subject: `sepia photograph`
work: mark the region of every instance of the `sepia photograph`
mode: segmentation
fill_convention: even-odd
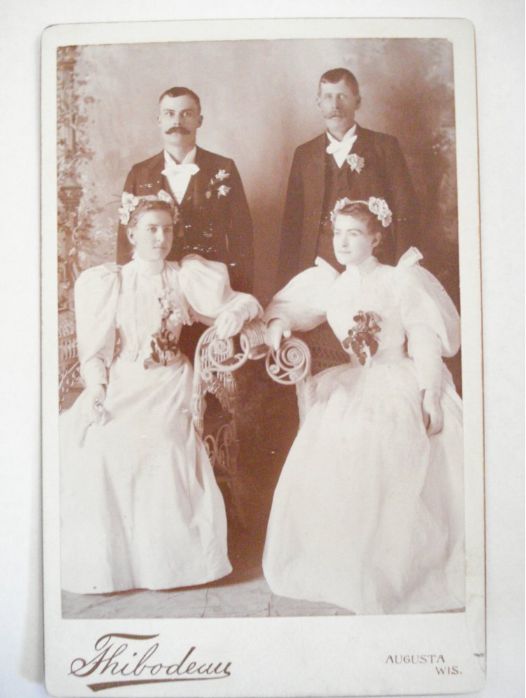
[[[232,38],[133,40],[107,40],[86,28],[86,42],[51,37],[47,52],[49,98],[55,101],[54,132],[43,132],[52,182],[44,194],[45,220],[54,221],[55,237],[46,242],[47,341],[59,359],[46,384],[46,414],[54,411],[48,485],[50,515],[47,542],[48,613],[78,633],[84,621],[104,621],[93,637],[91,654],[69,660],[69,677],[101,677],[87,688],[102,691],[122,686],[125,669],[109,669],[116,636],[124,654],[154,635],[137,634],[141,619],[287,619],[345,623],[371,622],[371,639],[387,622],[426,621],[454,634],[459,626],[471,639],[465,691],[481,680],[484,661],[484,569],[481,375],[472,369],[480,355],[480,294],[477,229],[461,226],[463,207],[477,195],[466,127],[476,125],[458,109],[458,93],[471,87],[469,29],[462,22],[454,40],[428,23],[426,31],[364,31],[306,36],[300,31],[257,39],[240,29]],[[383,664],[433,664],[434,676],[463,674],[458,664],[446,659],[447,649],[382,657]],[[170,663],[159,662],[159,675],[144,661],[127,685],[170,682]]]

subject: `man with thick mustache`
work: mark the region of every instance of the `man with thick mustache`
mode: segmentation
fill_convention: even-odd
[[[171,194],[177,204],[179,216],[169,260],[178,259],[188,253],[196,253],[208,259],[224,262],[228,267],[233,288],[242,291],[251,291],[253,276],[253,231],[250,213],[239,173],[233,160],[200,148],[196,143],[196,132],[203,122],[200,99],[196,93],[185,87],[174,87],[164,91],[159,100],[159,125],[164,148],[160,153],[133,166],[125,181],[124,192],[138,196],[152,195],[163,189]],[[117,263],[125,263],[131,259],[131,249],[124,227],[119,227],[117,249]]]
[[[372,196],[385,199],[393,213],[393,222],[382,246],[381,261],[394,264],[403,252],[416,241],[418,218],[415,194],[405,159],[395,137],[364,128],[355,122],[355,114],[361,100],[358,83],[353,73],[343,67],[326,71],[320,78],[317,103],[326,127],[325,132],[296,149],[292,163],[282,224],[278,271],[279,287],[300,271],[312,265],[316,257],[320,256],[341,270],[336,261],[332,246],[332,231],[329,215],[337,200],[347,197],[352,200],[366,200]]]

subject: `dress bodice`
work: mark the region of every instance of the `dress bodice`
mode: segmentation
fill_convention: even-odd
[[[153,273],[133,262],[122,267],[120,272],[121,282],[116,312],[116,328],[120,342],[120,357],[135,360],[139,357],[146,358],[151,352],[150,344],[152,335],[160,330],[163,313],[167,314],[167,309],[172,310],[167,319],[167,326],[178,340],[183,324],[191,324],[190,308],[180,286],[180,266],[175,263],[167,263],[160,271]]]
[[[308,331],[327,320],[340,342],[346,339],[350,330],[359,331],[363,325],[356,326],[355,316],[360,312],[373,314],[379,329],[374,331],[374,339],[378,343],[372,363],[407,355],[415,361],[421,387],[436,389],[440,386],[442,370],[441,356],[453,356],[458,350],[460,342],[460,326],[458,313],[453,303],[438,280],[418,263],[423,257],[416,248],[410,248],[402,257],[396,267],[380,264],[372,255],[359,266],[349,266],[341,275],[322,259],[318,259],[315,266],[300,273],[275,295],[265,313],[266,320],[279,319],[288,330]]]
[[[231,290],[227,268],[223,263],[207,260],[197,255],[188,255],[179,262],[163,262],[156,271],[136,259],[122,267],[115,264],[106,264],[88,269],[79,276],[75,286],[75,307],[78,346],[82,377],[86,385],[107,383],[107,370],[114,358],[117,338],[119,342],[119,356],[130,361],[139,361],[150,356],[152,336],[161,330],[162,316],[171,310],[166,327],[178,339],[183,324],[191,324],[195,319],[210,325],[223,311],[235,314],[241,322],[251,320],[262,311],[254,296]]]
[[[395,267],[376,263],[369,268],[362,270],[350,267],[335,280],[328,298],[326,312],[328,322],[338,339],[342,341],[347,337],[350,329],[356,325],[355,316],[361,311],[365,313],[375,313],[379,319],[380,330],[377,334],[378,348],[376,355],[376,361],[384,354],[402,353],[405,341],[405,333],[400,311],[400,294],[397,288]]]

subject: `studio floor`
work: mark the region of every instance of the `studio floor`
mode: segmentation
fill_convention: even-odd
[[[230,581],[181,590],[155,591],[135,590],[116,594],[84,595],[62,592],[63,618],[99,619],[104,618],[183,618],[246,617],[315,616],[352,615],[348,610],[322,603],[311,603],[273,595],[262,575],[245,581]]]

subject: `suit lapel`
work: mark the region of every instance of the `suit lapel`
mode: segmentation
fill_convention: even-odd
[[[325,190],[325,182],[326,172],[325,159],[327,139],[325,134],[321,134],[313,143],[304,165],[304,189],[305,203],[304,210],[309,213],[304,220],[300,259],[301,266],[309,266],[316,254]]]
[[[356,135],[357,137],[351,152],[361,156],[365,161],[365,167],[367,167],[367,158],[374,157],[374,149],[371,137],[371,131],[363,128],[358,124],[356,126]]]
[[[195,161],[199,168],[199,171],[191,179],[184,198],[183,203],[191,200],[194,208],[200,208],[204,206],[206,202],[205,194],[210,181],[214,174],[213,169],[213,163],[211,163],[206,151],[197,146]]]
[[[158,155],[153,158],[148,169],[148,179],[152,186],[152,193],[156,193],[160,190],[163,189],[169,193],[171,192],[167,179],[162,173],[164,169],[164,151],[161,151]]]
[[[313,217],[319,221],[321,217],[325,187],[325,170],[326,138],[325,134],[321,134],[315,142],[309,157],[306,163],[305,180],[305,199],[310,202],[309,208],[313,213]]]

